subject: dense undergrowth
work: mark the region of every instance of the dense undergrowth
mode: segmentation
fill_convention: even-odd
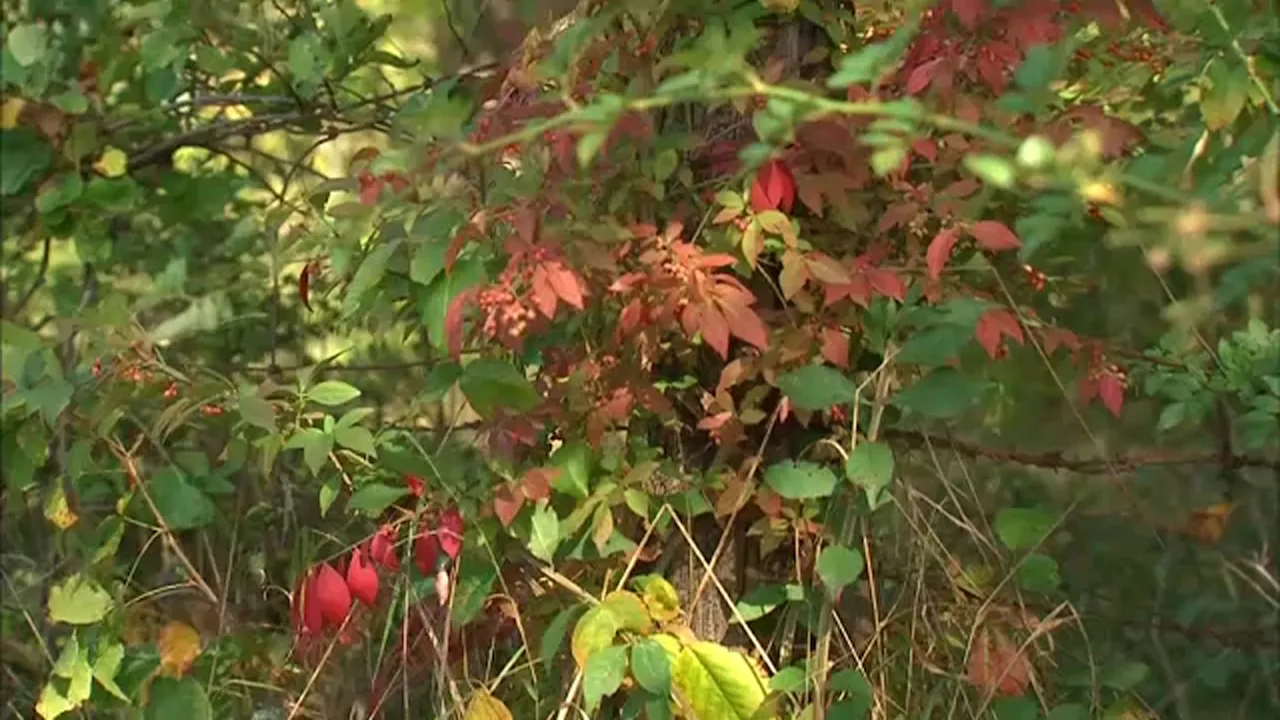
[[[586,1],[482,63],[476,7],[318,0],[245,3],[29,1],[5,3],[3,90],[3,693],[11,717],[905,718],[1255,718],[1280,711],[1276,496],[1280,471],[1280,262],[1280,22],[1267,2],[952,0],[928,3]]]

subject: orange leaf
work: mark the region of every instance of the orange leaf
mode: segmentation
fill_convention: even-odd
[[[532,273],[531,294],[532,300],[542,314],[550,320],[554,317],[558,302],[558,297],[549,278],[549,274],[544,266],[537,266]]]
[[[160,667],[163,674],[178,677],[184,676],[201,652],[201,638],[195,629],[181,621],[171,621],[162,629],[157,644],[160,657]]]
[[[1029,661],[1019,650],[1015,643],[998,630],[983,628],[976,636],[969,652],[967,675],[970,682],[989,693],[1007,696],[1023,695],[1030,683],[1031,669]]]
[[[1123,409],[1125,388],[1124,380],[1116,374],[1107,372],[1097,379],[1097,392],[1104,405],[1114,416],[1119,417]]]
[[[763,321],[755,311],[748,307],[740,305],[725,303],[721,305],[730,333],[742,340],[763,350],[768,348],[768,331]]]
[[[701,308],[698,328],[704,341],[723,359],[727,359],[730,334],[729,324],[724,315],[711,304],[707,304]]]
[[[549,267],[547,272],[549,281],[557,296],[571,306],[580,310],[584,309],[584,294],[581,282],[575,273],[558,262],[556,265]]]
[[[1193,511],[1192,515],[1178,531],[1206,545],[1211,545],[1218,542],[1227,529],[1229,518],[1234,509],[1234,503],[1221,503]]]
[[[974,224],[970,230],[980,247],[992,252],[1015,250],[1023,245],[1014,232],[1001,222],[995,221],[981,221]]]
[[[849,339],[840,328],[827,327],[822,329],[822,354],[825,359],[832,364],[842,368],[848,368],[850,347]]]
[[[513,491],[510,487],[502,485],[494,493],[493,505],[495,513],[504,528],[509,527],[516,517],[526,499],[523,493]]]

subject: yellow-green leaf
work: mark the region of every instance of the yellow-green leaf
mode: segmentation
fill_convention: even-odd
[[[602,605],[591,608],[586,612],[576,625],[571,641],[572,653],[579,667],[584,667],[591,654],[612,645],[620,627],[619,619],[606,607]]]
[[[699,718],[714,718],[727,720],[755,718],[764,703],[766,692],[764,680],[749,659],[740,653],[711,642],[699,641],[683,647],[676,661],[673,676],[675,685]]]
[[[643,595],[643,600],[652,618],[659,622],[667,622],[676,618],[680,612],[679,596],[675,588],[664,577],[653,575],[637,579],[637,584]]]
[[[109,145],[103,152],[101,156],[94,164],[94,169],[103,176],[110,178],[120,177],[126,173],[128,165],[128,157],[125,152]]]
[[[609,594],[603,601],[602,606],[606,608],[615,616],[619,628],[642,634],[652,633],[652,620],[644,602],[637,594],[628,591],[620,590]]]
[[[69,577],[59,584],[51,588],[48,601],[48,612],[51,621],[75,625],[86,625],[95,623],[107,616],[114,604],[114,600],[110,594],[94,581],[77,573]]]

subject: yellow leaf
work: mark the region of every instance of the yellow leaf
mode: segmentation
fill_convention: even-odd
[[[171,621],[161,631],[158,643],[161,663],[161,673],[175,677],[180,677],[184,675],[201,652],[201,640],[197,630],[180,621]]]
[[[0,129],[7,130],[15,128],[18,124],[22,111],[26,105],[26,101],[19,97],[5,98],[0,106]]]
[[[97,172],[106,177],[111,178],[120,177],[126,173],[128,165],[128,155],[123,151],[114,147],[108,146],[93,167]]]
[[[580,668],[585,666],[588,658],[595,652],[611,646],[621,626],[619,619],[609,608],[602,605],[591,608],[584,614],[575,627],[571,640],[571,651]]]
[[[660,622],[669,622],[679,616],[680,612],[679,596],[675,588],[666,579],[659,576],[647,576],[641,588],[644,603],[647,607],[652,618]]]
[[[53,492],[46,503],[44,510],[45,517],[58,529],[64,531],[75,525],[80,517],[70,509],[65,490],[58,482]]]
[[[482,688],[472,695],[465,714],[463,720],[513,720],[513,715],[503,702],[493,696],[486,690]]]
[[[673,681],[684,697],[688,698],[695,715],[700,718],[722,718],[726,720],[744,720],[758,718],[766,697],[764,680],[745,655],[715,643],[700,641],[682,648],[675,664],[673,675]]]

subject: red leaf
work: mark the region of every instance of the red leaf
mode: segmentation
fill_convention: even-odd
[[[568,304],[580,310],[584,309],[584,296],[582,284],[576,274],[561,264],[557,264],[548,268],[547,274],[551,286],[557,295]]]
[[[551,283],[547,270],[543,266],[539,266],[534,269],[532,276],[531,294],[534,303],[546,318],[550,319],[554,317],[558,301],[558,297]]]
[[[752,208],[757,212],[777,209],[787,214],[792,209],[796,195],[796,182],[791,170],[780,160],[775,158],[768,161],[758,170],[750,192]]]
[[[878,224],[878,229],[882,232],[886,232],[900,225],[904,225],[921,213],[919,204],[914,202],[899,202],[891,205],[884,211]]]
[[[394,572],[400,570],[400,562],[395,550],[396,528],[389,524],[379,529],[372,538],[370,542],[370,555],[374,563]]]
[[[298,281],[298,292],[300,300],[307,310],[311,311],[312,309],[309,303],[309,292],[310,278],[312,271],[312,263],[307,263],[299,274]]]
[[[936,162],[938,153],[938,145],[933,139],[927,138],[918,138],[912,142],[911,146],[914,151],[923,158],[931,162]]]
[[[449,507],[442,514],[440,520],[440,529],[436,532],[440,533],[440,546],[443,552],[451,559],[456,559],[461,548],[463,539],[464,526],[462,517],[456,507]]]
[[[735,336],[748,343],[762,350],[768,349],[768,330],[760,316],[751,308],[741,305],[724,303],[721,307],[730,332]]]
[[[723,314],[710,303],[701,308],[699,315],[699,330],[704,341],[723,359],[727,359],[730,334],[728,323]]]
[[[931,241],[926,252],[926,261],[928,276],[931,280],[939,280],[943,270],[955,245],[959,239],[959,234],[955,228],[944,228]]]
[[[323,630],[324,618],[319,604],[316,600],[315,589],[316,570],[313,568],[298,578],[292,598],[291,613],[295,632],[299,634],[309,633],[318,634]]]
[[[460,356],[464,337],[463,330],[464,311],[473,301],[477,292],[477,288],[471,288],[460,293],[451,301],[446,311],[444,319],[444,329],[447,347],[450,354],[455,359]]]
[[[363,172],[358,176],[359,188],[359,199],[360,203],[367,206],[375,203],[384,185],[384,181],[367,172]]]
[[[1031,682],[1031,664],[1014,642],[1002,633],[984,628],[978,634],[970,650],[967,675],[970,682],[990,693],[1008,696],[1023,695]]]
[[[841,368],[848,368],[850,345],[848,336],[839,328],[827,327],[822,330],[821,338],[822,342],[821,353],[827,361]]]
[[[1003,90],[1006,83],[1005,79],[1006,65],[987,47],[979,51],[976,63],[978,72],[984,84],[995,93],[1000,94]]]
[[[985,250],[995,252],[1014,250],[1019,248],[1023,245],[1014,232],[1001,222],[995,221],[979,221],[972,226],[970,231],[980,246]]]
[[[1105,372],[1097,379],[1097,393],[1106,408],[1116,417],[1120,417],[1124,404],[1125,385],[1123,379],[1115,373]]]
[[[872,289],[878,294],[901,302],[905,302],[906,287],[904,281],[893,271],[880,268],[869,269],[866,274]]]
[[[425,489],[425,485],[422,478],[413,474],[406,474],[404,478],[411,494],[421,499]]]
[[[316,574],[313,586],[315,600],[326,625],[339,626],[343,624],[352,605],[352,598],[350,590],[342,575],[331,564],[323,563]]]
[[[504,528],[509,527],[514,521],[525,501],[524,493],[514,491],[510,486],[502,485],[494,493],[493,505],[495,514]]]
[[[352,596],[359,600],[367,606],[372,607],[376,601],[378,590],[378,576],[363,547],[357,547],[352,554],[346,575],[346,582]]]
[[[925,90],[932,82],[938,70],[943,59],[942,57],[937,57],[923,63],[912,70],[907,78],[905,88],[908,95],[915,95]]]
[[[423,575],[430,575],[435,572],[439,556],[439,540],[437,534],[433,531],[427,531],[424,527],[415,541],[414,556],[414,563]]]
[[[1010,337],[1020,344],[1024,343],[1025,339],[1022,328],[1016,316],[1006,308],[993,308],[982,315],[977,322],[975,329],[975,336],[991,358],[996,359],[1000,353],[1001,341],[1004,336]]]
[[[552,482],[559,472],[558,468],[533,468],[525,473],[520,482],[521,491],[526,498],[535,502],[545,499],[549,496]]]
[[[952,0],[951,5],[952,10],[961,24],[968,30],[974,30],[980,21],[988,12],[987,0]]]

